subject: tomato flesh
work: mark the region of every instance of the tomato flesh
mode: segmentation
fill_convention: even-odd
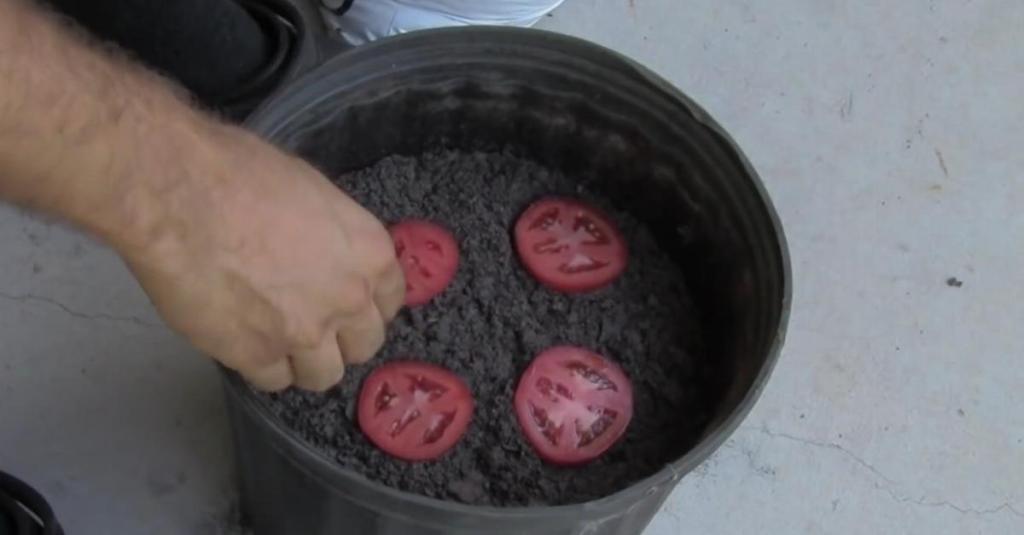
[[[444,290],[455,276],[459,260],[459,251],[455,239],[446,229],[432,222],[420,220],[405,220],[389,227],[390,233],[396,249],[396,255],[405,275],[406,287],[405,305],[410,306],[417,306],[425,304]]]
[[[618,229],[602,212],[579,201],[565,198],[546,198],[534,203],[526,209],[517,222],[514,231],[517,251],[527,270],[543,284],[557,291],[575,293],[591,291],[611,283],[623,273],[627,264],[628,250]]]
[[[541,458],[554,464],[571,465],[586,463],[602,455],[620,439],[632,418],[633,402],[631,383],[618,365],[587,349],[573,346],[557,346],[546,350],[537,356],[520,379],[514,401],[517,418],[525,437]]]
[[[381,365],[364,380],[358,402],[358,424],[371,442],[390,455],[408,461],[425,461],[438,458],[457,444],[466,431],[472,416],[474,404],[470,390],[458,376],[440,366],[416,361],[397,361]]]

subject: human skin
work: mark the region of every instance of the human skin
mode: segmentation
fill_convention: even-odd
[[[122,257],[167,324],[199,348],[265,390],[277,390],[292,386],[321,391],[338,383],[346,365],[368,361],[384,342],[385,325],[403,304],[405,283],[386,229],[374,217],[303,161],[275,148],[242,129],[221,122],[193,107],[181,90],[118,53],[95,44],[57,18],[23,0],[0,0],[0,199],[59,217],[99,237]]]

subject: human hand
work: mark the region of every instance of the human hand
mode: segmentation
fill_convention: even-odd
[[[325,390],[340,381],[346,364],[361,363],[371,358],[383,343],[385,326],[403,304],[405,285],[388,232],[375,218],[306,163],[285,154],[240,129],[218,126],[203,157],[191,158],[184,177],[159,189],[159,203],[141,203],[156,213],[139,215],[147,221],[145,239],[113,241],[166,322],[198,347],[264,390],[279,390],[292,385],[311,390]]]
[[[384,325],[403,303],[405,285],[388,233],[377,220],[304,162],[285,154],[239,128],[222,124],[193,108],[171,84],[119,55],[94,45],[30,2],[0,0],[0,199],[61,217],[106,241],[122,255],[168,324],[195,344],[263,389],[275,390],[294,385],[315,390],[326,389],[340,380],[345,364],[367,361],[383,343]]]

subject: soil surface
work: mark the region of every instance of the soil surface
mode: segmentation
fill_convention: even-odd
[[[654,473],[689,450],[711,415],[704,389],[712,372],[701,350],[695,310],[677,265],[658,246],[647,229],[630,215],[614,208],[605,198],[578,186],[575,180],[509,154],[438,152],[417,157],[389,157],[368,168],[339,178],[336,183],[388,223],[411,217],[432,220],[450,228],[460,245],[461,261],[457,275],[446,291],[425,306],[402,312],[390,328],[388,339],[378,359],[365,366],[350,367],[341,385],[322,395],[293,390],[264,396],[275,414],[304,439],[342,465],[398,489],[470,504],[504,506],[576,503],[605,496]],[[562,468],[544,464],[522,437],[513,410],[513,394],[520,374],[538,352],[559,343],[586,346],[619,363],[632,379],[635,396],[634,418],[624,438],[603,457],[583,467]],[[355,402],[362,379],[377,363],[410,357],[441,364],[463,377],[477,399],[474,419],[463,441],[437,462],[411,463],[393,459],[374,447],[361,433],[355,421]],[[532,201],[550,194],[576,196],[605,210],[619,226],[630,248],[630,262],[624,275],[611,286],[591,294],[571,296],[557,294],[541,286],[519,264],[511,234],[516,218]]]

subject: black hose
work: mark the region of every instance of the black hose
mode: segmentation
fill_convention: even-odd
[[[235,87],[231,93],[218,97],[217,106],[237,118],[245,115],[261,101],[277,84],[292,58],[298,36],[296,26],[281,13],[269,6],[267,0],[238,0],[260,24],[264,31],[272,40],[273,52],[260,70],[252,75],[246,82]]]
[[[54,8],[70,17],[101,39],[111,41],[129,51],[152,68],[178,80],[205,104],[213,108],[220,104],[219,100],[261,73],[278,50],[276,37],[266,31],[263,23],[241,4],[233,0],[181,0],[165,1],[143,0],[47,0]]]
[[[337,7],[333,8],[329,7],[325,5],[328,10],[337,15],[342,15],[350,9],[354,1],[355,0],[343,0],[342,4]]]
[[[13,526],[15,535],[64,535],[63,529],[58,522],[52,509],[43,496],[27,484],[7,473],[0,471],[0,528],[4,521]]]

